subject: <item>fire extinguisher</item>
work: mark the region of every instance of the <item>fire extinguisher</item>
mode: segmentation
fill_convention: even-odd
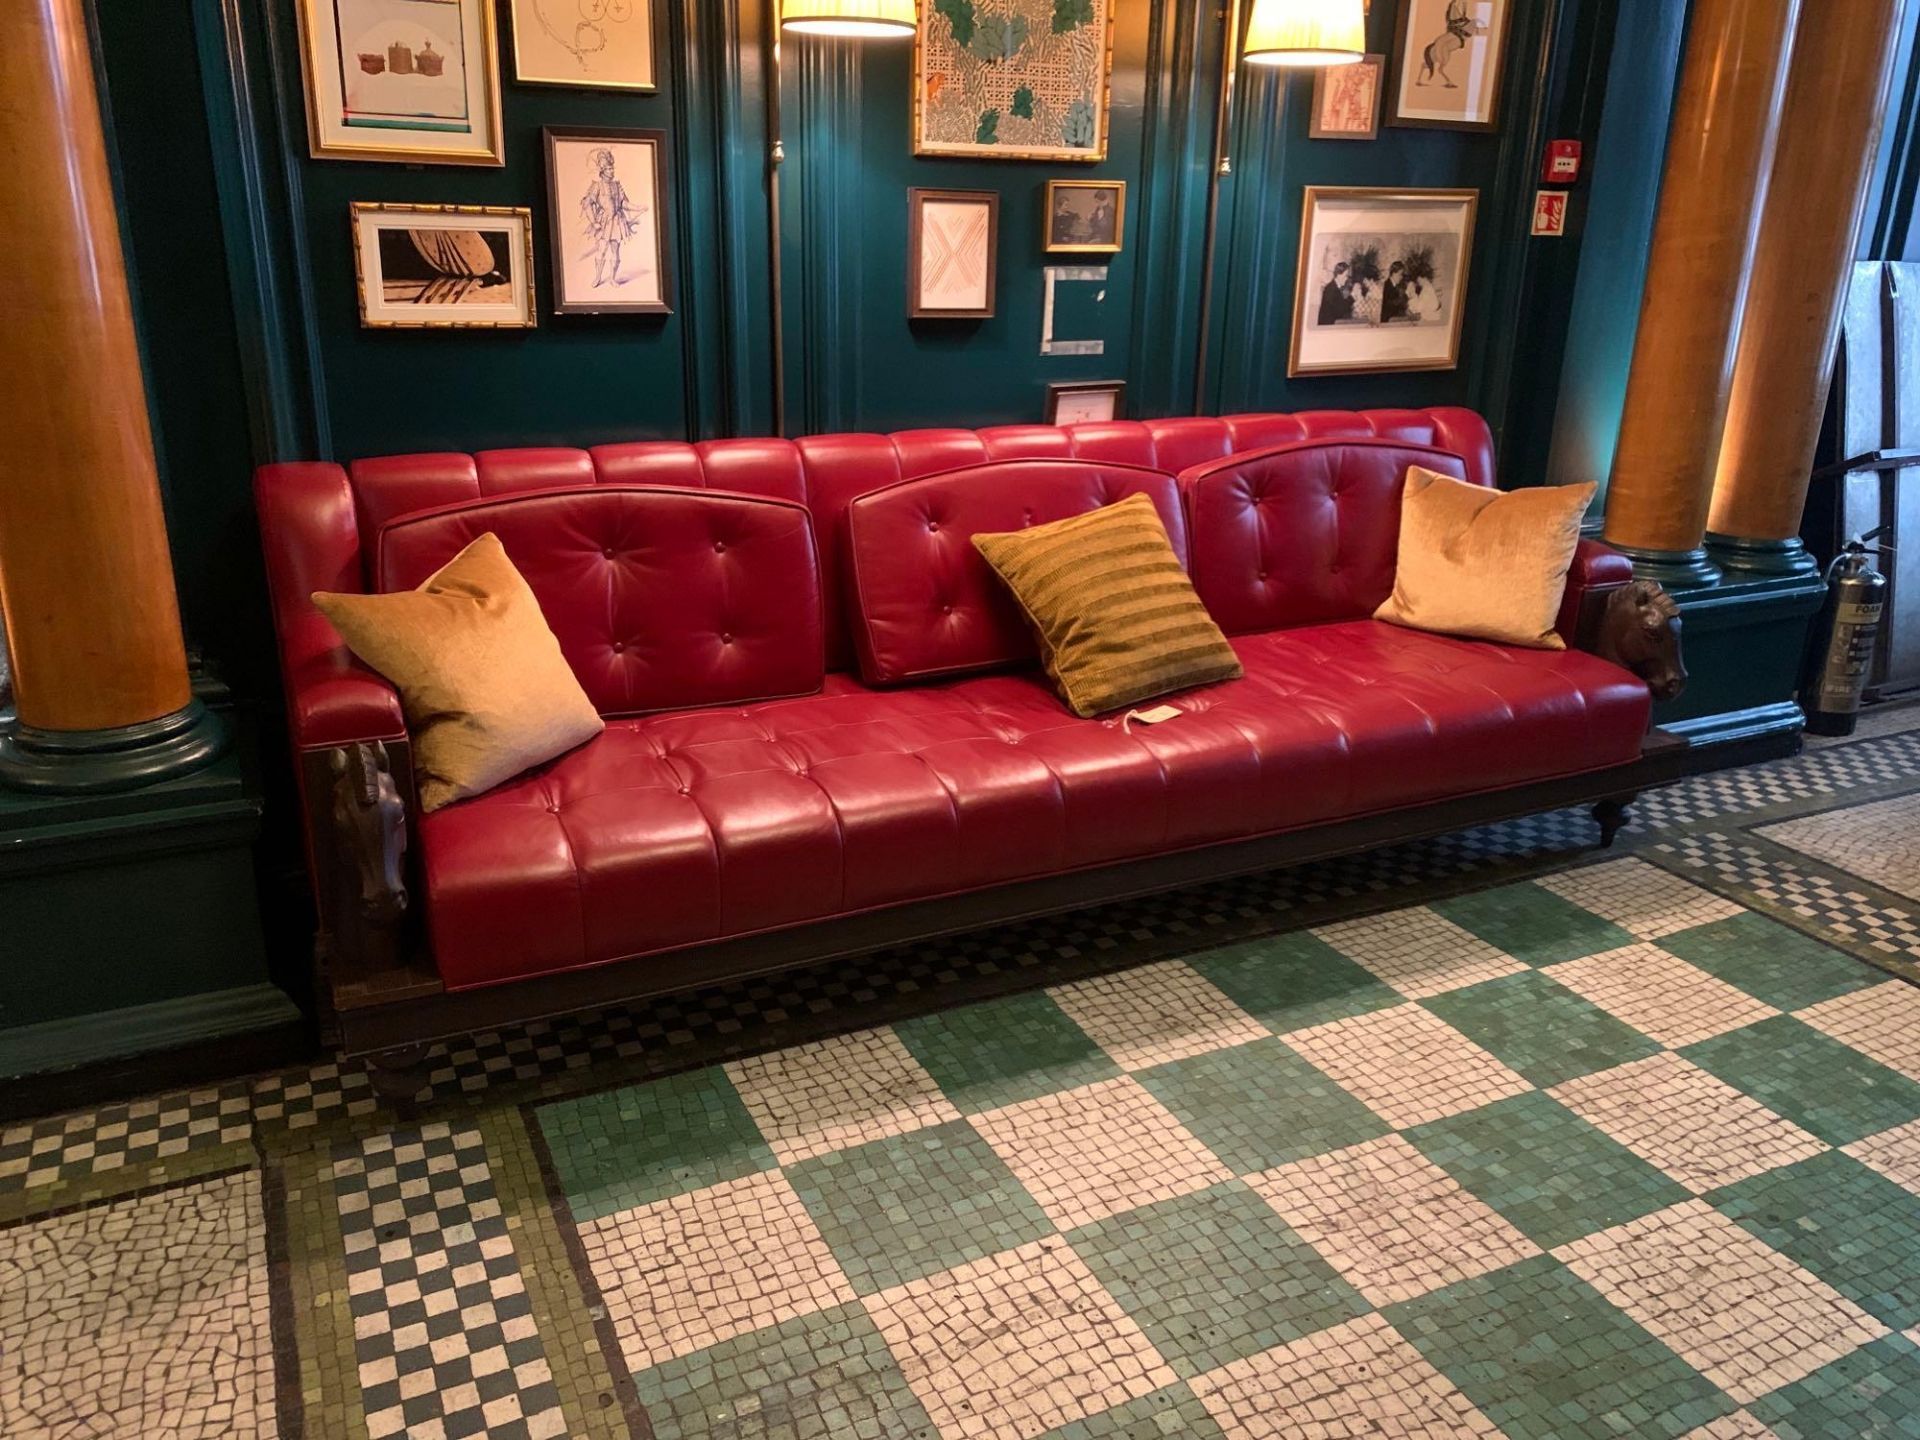
[[[1880,553],[1867,545],[1882,532],[1878,529],[1849,541],[1825,573],[1829,592],[1814,634],[1813,666],[1801,693],[1810,733],[1838,737],[1853,734],[1883,612],[1888,580],[1875,570],[1870,555]]]

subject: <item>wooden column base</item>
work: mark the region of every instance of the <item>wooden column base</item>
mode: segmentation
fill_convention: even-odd
[[[99,730],[49,730],[23,723],[0,735],[0,785],[33,792],[76,794],[119,791],[146,786],[197,770],[218,758],[228,748],[227,726],[197,698],[177,712],[138,724]]]

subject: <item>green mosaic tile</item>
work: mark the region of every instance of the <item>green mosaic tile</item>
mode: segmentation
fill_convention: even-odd
[[[893,1031],[962,1113],[978,1113],[1104,1079],[1120,1073],[1112,1061],[1046,993],[1037,992],[994,1000],[896,1023]]]
[[[1884,973],[1759,914],[1749,912],[1662,937],[1660,947],[1781,1010],[1796,1010],[1885,981]]]
[[[1299,931],[1224,946],[1189,958],[1187,963],[1252,1015],[1280,1033],[1393,1006],[1404,999],[1370,972],[1309,932]]]
[[[1896,1334],[1862,1347],[1793,1384],[1762,1397],[1747,1407],[1750,1413],[1774,1430],[1781,1440],[1839,1440],[1843,1437],[1884,1437],[1888,1440],[1920,1434],[1920,1347]]]
[[[1841,1145],[1920,1117],[1920,1085],[1789,1016],[1779,1016],[1682,1048],[1680,1054],[1831,1144]]]
[[[1269,1038],[1157,1066],[1135,1077],[1229,1167],[1243,1176],[1387,1134],[1388,1125],[1366,1105],[1279,1040]]]
[[[714,1066],[637,1085],[543,1105],[535,1113],[575,1220],[586,1221],[773,1167],[774,1158],[721,1066]]]
[[[1185,1379],[1366,1313],[1370,1307],[1267,1203],[1238,1181],[1144,1207],[1077,1229],[1068,1236],[1077,1252],[1173,1367]]]
[[[1051,1221],[986,1142],[965,1122],[959,1120],[843,1150],[789,1166],[785,1172],[858,1293],[864,1295],[1019,1246],[1053,1232]]]
[[[934,1426],[900,1374],[887,1346],[860,1305],[850,1304],[796,1318],[777,1326],[744,1335],[636,1374],[635,1384],[657,1440],[940,1440]]]
[[[1687,1199],[1689,1192],[1626,1148],[1546,1095],[1533,1091],[1407,1131],[1408,1140],[1545,1250]]]
[[[1786,1254],[1891,1327],[1901,1330],[1920,1323],[1920,1198],[1843,1153],[1832,1152],[1731,1185],[1711,1198],[1718,1208],[1772,1248]]]
[[[1040,1440],[1225,1440],[1225,1435],[1203,1406],[1183,1384],[1156,1391],[1137,1400],[1048,1432]]]
[[[1731,1399],[1551,1256],[1541,1256],[1385,1309],[1391,1323],[1513,1440],[1570,1440],[1593,1436],[1677,1437],[1733,1409]]]
[[[1661,1048],[1654,1041],[1545,974],[1529,971],[1428,998],[1422,1004],[1535,1084],[1546,1087],[1654,1054]]]
[[[1535,883],[1525,882],[1431,903],[1432,910],[1517,959],[1533,965],[1544,965],[1600,953],[1636,943],[1634,935]]]

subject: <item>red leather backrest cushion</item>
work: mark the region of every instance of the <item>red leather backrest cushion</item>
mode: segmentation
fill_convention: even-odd
[[[1088,512],[1143,492],[1151,497],[1184,564],[1187,538],[1175,480],[1165,473],[1133,467],[1064,460],[1020,460],[985,464],[894,484],[851,500],[845,511],[849,616],[862,673],[870,684],[886,684],[995,667],[1032,659],[1037,652],[1030,628],[1018,606],[972,544],[972,535],[1017,530]]]
[[[1454,478],[1471,479],[1468,465],[1452,451],[1379,440],[1306,442],[1234,456],[1189,469],[1179,476],[1190,524],[1191,571],[1197,591],[1218,624],[1230,635],[1370,616],[1391,590],[1396,567],[1402,493],[1408,468],[1416,464]]]
[[[607,485],[544,491],[460,503],[392,520],[380,531],[375,562],[376,590],[414,588],[481,534],[491,531],[528,582],[571,667],[598,710],[606,716],[812,693],[823,681],[822,609],[810,517],[798,503],[712,491]]]

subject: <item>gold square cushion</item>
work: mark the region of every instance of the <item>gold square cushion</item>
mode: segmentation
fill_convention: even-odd
[[[487,532],[413,590],[374,595],[315,592],[311,599],[360,659],[396,686],[407,718],[422,809],[428,811],[482,792],[599,734],[605,725],[574,675],[526,582],[509,560],[496,536]]]
[[[1091,716],[1169,692],[1241,676],[1240,661],[1200,600],[1171,545],[1151,498],[1135,495],[1099,510],[1015,532],[974,535],[973,544],[1009,587],[1037,632],[1046,669],[1076,714]]]
[[[1405,482],[1394,589],[1374,618],[1416,629],[1535,648],[1565,649],[1565,642],[1554,630],[1583,516],[1597,486],[1592,483],[1537,487],[1508,492],[1461,481],[1413,465]]]

